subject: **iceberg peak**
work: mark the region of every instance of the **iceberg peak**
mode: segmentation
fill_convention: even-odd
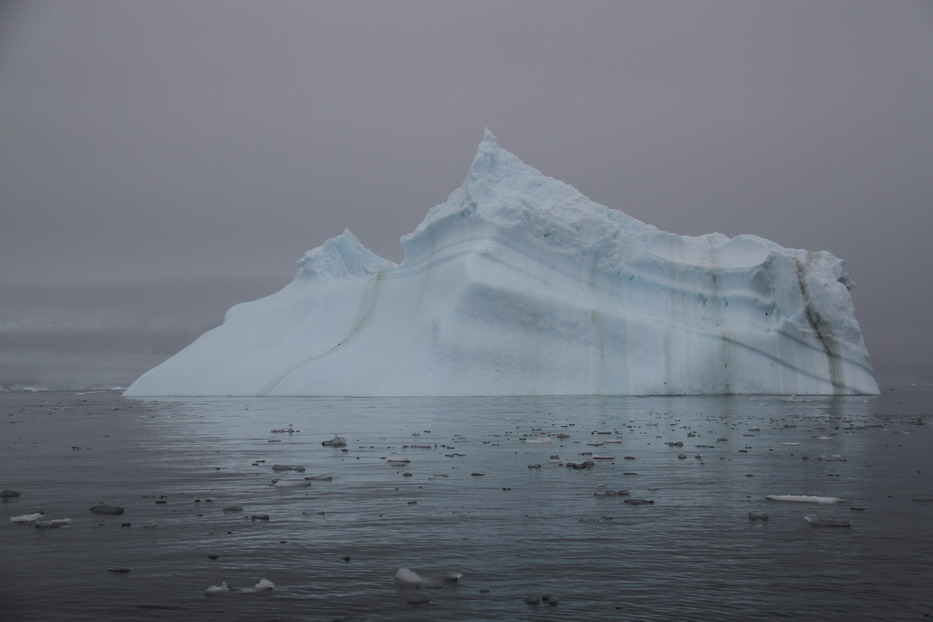
[[[365,278],[395,266],[394,262],[381,258],[365,248],[355,235],[346,228],[343,233],[327,240],[323,245],[308,252],[298,262],[298,275],[303,277],[346,278]]]
[[[401,238],[406,257],[399,266],[372,253],[347,229],[300,259],[297,277],[277,294],[232,308],[223,323],[132,384],[126,395],[437,396],[524,395],[843,394],[870,394],[879,392],[848,289],[852,286],[842,261],[829,253],[790,249],[753,235],[679,237],[590,200],[570,185],[543,174],[500,146],[487,128],[463,184],[426,215],[415,231]]]

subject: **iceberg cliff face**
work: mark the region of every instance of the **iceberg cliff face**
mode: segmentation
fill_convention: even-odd
[[[753,235],[678,237],[591,201],[569,185],[543,175],[501,148],[487,129],[464,184],[428,214],[414,232],[403,237],[404,261],[397,265],[366,250],[349,230],[305,255],[294,280],[275,295],[231,308],[222,324],[131,385],[125,395],[321,395],[340,396],[656,394],[870,394],[878,391],[853,307],[843,262],[828,253],[788,249]]]

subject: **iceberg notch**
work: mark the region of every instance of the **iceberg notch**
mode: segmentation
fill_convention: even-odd
[[[349,230],[307,253],[299,262],[295,279],[276,294],[230,308],[222,324],[134,382],[124,395],[440,396],[479,395],[873,394],[878,392],[849,291],[853,287],[842,261],[829,253],[790,249],[753,235],[726,236],[718,233],[694,237],[664,232],[614,209],[592,202],[570,185],[544,175],[501,147],[487,129],[463,184],[401,240],[405,255],[400,265],[372,254]]]

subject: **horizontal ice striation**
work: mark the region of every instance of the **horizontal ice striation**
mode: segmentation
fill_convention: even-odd
[[[406,258],[398,265],[371,254],[348,230],[302,258],[294,282],[267,298],[233,307],[221,325],[133,383],[126,395],[342,395],[346,396],[655,394],[870,394],[878,391],[854,311],[843,262],[828,253],[788,249],[753,235],[678,237],[591,201],[569,185],[541,174],[501,148],[487,129],[464,184],[428,214],[414,232],[401,238]]]

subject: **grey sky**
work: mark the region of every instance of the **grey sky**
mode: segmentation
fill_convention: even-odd
[[[854,282],[856,308],[880,381],[933,381],[930,276],[933,215],[933,3],[917,0],[551,2],[547,1],[394,2],[34,0],[0,3],[0,382],[125,383],[217,322],[230,304],[274,292],[290,280],[301,254],[348,227],[375,253],[400,261],[399,238],[461,183],[485,125],[493,129],[502,145],[539,170],[574,185],[592,199],[675,233],[754,233],[791,247],[830,251],[845,259]]]

